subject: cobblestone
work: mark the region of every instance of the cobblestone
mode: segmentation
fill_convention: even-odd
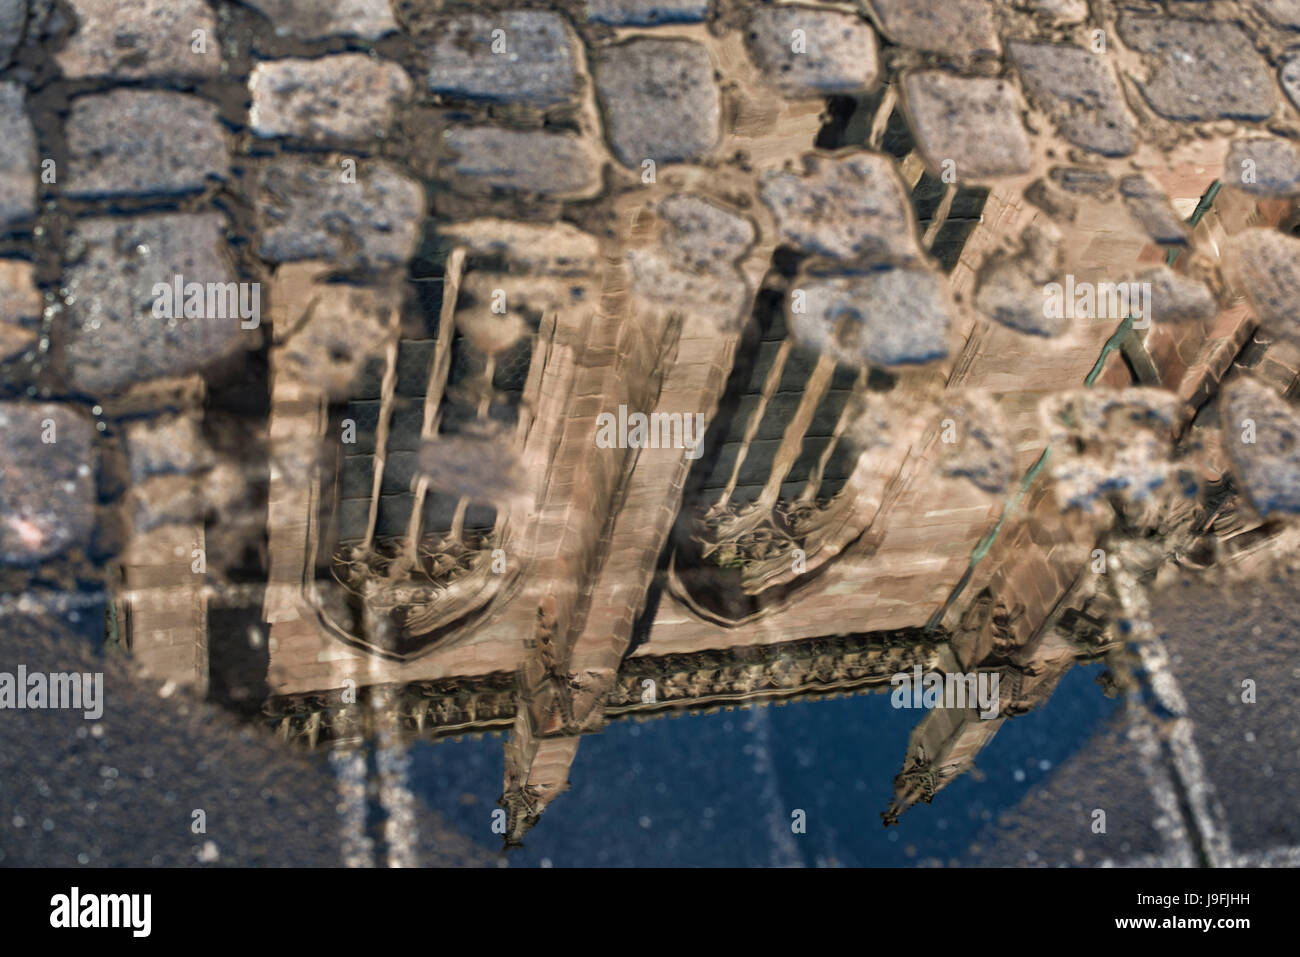
[[[6,68],[22,40],[27,11],[27,0],[0,0],[0,69]]]
[[[1250,193],[1266,196],[1292,197],[1300,194],[1300,150],[1292,141],[1270,137],[1250,137],[1234,140],[1231,144],[1224,164],[1224,181]]]
[[[264,224],[259,247],[260,255],[274,262],[329,258],[344,266],[389,266],[404,263],[414,251],[425,210],[425,196],[419,183],[387,161],[356,161],[354,182],[346,181],[349,172],[342,161],[319,160],[311,157],[285,156],[274,164],[266,164],[260,172],[257,208]]]
[[[118,79],[175,76],[210,76],[219,72],[221,60],[215,21],[211,8],[202,0],[69,0],[79,26],[56,56],[63,73],[72,78],[113,77]],[[206,52],[194,52],[195,30],[204,31],[202,37]]]
[[[824,279],[805,279],[792,292],[806,294],[806,312],[801,312],[793,297],[788,322],[797,339],[841,362],[860,365],[867,363],[889,366],[922,363],[947,355],[947,337],[953,310],[946,282],[941,276],[924,269],[888,268],[863,274]]]
[[[1260,322],[1269,330],[1300,342],[1300,320],[1297,316],[1295,304],[1300,301],[1300,240],[1270,229],[1251,228],[1232,238],[1230,254],[1239,275],[1241,286],[1253,304]]]
[[[587,17],[595,22],[616,26],[645,26],[670,23],[702,21],[708,14],[708,0],[587,0]]]
[[[443,159],[443,169],[459,177],[458,188],[476,190],[492,188],[554,196],[571,197],[593,195],[601,186],[599,159],[581,138],[569,134],[547,132],[540,130],[516,130],[483,126],[454,128],[446,132],[445,141],[451,154]]]
[[[1269,21],[1280,27],[1295,30],[1300,30],[1300,0],[1252,0],[1252,2]]]
[[[0,430],[6,438],[0,449],[0,563],[26,565],[47,559],[88,541],[94,522],[95,488],[92,446],[94,431],[88,418],[63,405],[17,402],[0,404]]]
[[[75,98],[67,124],[69,147],[68,194],[80,197],[104,197],[155,194],[174,194],[201,190],[211,181],[224,179],[228,176],[230,143],[218,120],[216,104],[181,93],[129,90]]]
[[[981,490],[995,494],[1004,493],[1010,484],[1015,460],[1013,449],[1007,437],[1002,414],[996,403],[981,395],[965,394],[958,402],[944,409],[945,418],[950,418],[954,435],[952,443],[941,442],[939,449],[942,459],[941,469],[945,475],[967,479]]]
[[[1235,24],[1149,17],[1127,16],[1119,20],[1119,33],[1124,43],[1146,55],[1150,76],[1139,86],[1153,109],[1170,120],[1203,121],[1223,118],[1261,120],[1272,114],[1275,98],[1272,79],[1245,32]]]
[[[1179,322],[1208,320],[1217,314],[1217,303],[1212,293],[1205,284],[1193,278],[1176,273],[1166,265],[1139,274],[1138,281],[1151,283],[1151,318],[1158,322]]]
[[[35,137],[31,124],[24,111],[24,96],[22,88],[14,84],[0,83],[0,233],[12,225],[33,215],[36,207],[36,177],[37,161]]]
[[[1019,249],[1011,253],[1006,252],[993,254],[980,270],[975,301],[976,308],[991,320],[1024,333],[1047,337],[1060,336],[1069,329],[1069,319],[1063,315],[1051,316],[1045,306],[1044,288],[1046,284],[1059,279],[1060,255],[1060,232],[1049,224],[1028,227],[1022,235]]]
[[[1147,177],[1141,175],[1125,176],[1120,182],[1120,191],[1128,208],[1152,240],[1157,243],[1179,245],[1186,244],[1189,232],[1187,225],[1172,207],[1167,198],[1157,185]]]
[[[994,24],[992,5],[986,0],[871,0],[882,30],[893,42],[918,49],[968,57],[979,54],[998,55],[1002,51]]]
[[[0,260],[0,361],[6,361],[28,350],[37,341],[37,334],[33,326],[40,318],[42,310],[42,299],[33,282],[33,270],[30,263],[11,260]]]
[[[756,235],[753,225],[748,219],[694,196],[675,194],[658,204],[657,212],[660,225],[658,241],[649,248],[629,250],[627,254],[633,287],[644,299],[695,313],[712,315],[720,327],[730,330],[739,321],[748,299],[748,289],[735,264],[753,242]]]
[[[411,96],[412,83],[400,66],[360,54],[344,54],[311,60],[291,59],[260,63],[251,72],[249,83],[251,97],[250,124],[256,135],[267,137],[290,137],[314,144],[338,143],[385,138],[398,107]]]
[[[576,36],[561,15],[547,11],[519,10],[489,14],[470,14],[445,20],[440,36],[428,53],[432,63],[428,78],[429,90],[449,96],[510,102],[526,102],[545,105],[561,102],[574,96],[577,80]]]
[[[1229,383],[1223,408],[1224,430],[1228,448],[1245,489],[1257,509],[1264,515],[1276,512],[1300,513],[1300,418],[1294,409],[1267,387],[1248,377]]]
[[[1031,100],[1039,101],[1054,118],[1059,134],[1073,144],[1106,156],[1124,156],[1133,152],[1137,144],[1134,121],[1125,104],[1117,80],[1102,56],[1076,46],[1048,43],[1010,43],[1007,50],[1019,70],[1024,87]]]
[[[686,162],[704,159],[717,143],[720,135],[721,104],[708,51],[692,41],[665,39],[637,39],[601,50],[596,59],[595,82],[604,111],[608,138],[616,156],[627,166],[639,168],[645,158],[660,162]]]
[[[225,220],[219,213],[150,215],[133,218],[91,218],[78,223],[70,236],[65,281],[68,297],[63,320],[67,335],[66,356],[71,382],[90,394],[112,393],[136,382],[197,371],[235,352],[244,341],[239,318],[160,318],[153,315],[155,284],[170,283],[177,274],[187,282],[229,282],[235,279],[223,242]]]
[[[1019,106],[1013,89],[1006,81],[989,78],[962,78],[940,71],[925,71],[908,75],[903,82],[908,111],[919,148],[932,172],[938,174],[943,170],[945,161],[953,161],[958,181],[1025,173],[1031,168],[1030,146],[1019,116]]]
[[[773,210],[782,238],[802,250],[839,259],[880,258],[898,260],[916,255],[918,251],[912,212],[907,193],[890,157],[863,151],[837,156],[806,154],[802,174],[789,171],[770,171],[760,181],[760,197]]]
[[[248,0],[248,4],[264,14],[274,24],[276,33],[305,40],[314,40],[336,35],[354,35],[372,39],[376,39],[396,30],[397,26],[391,12],[389,0],[334,0],[327,4],[310,4],[295,0]]]
[[[752,57],[767,76],[785,95],[793,97],[820,96],[864,90],[875,81],[878,69],[875,36],[871,27],[858,16],[838,11],[799,6],[757,8],[750,16],[747,38]]]
[[[192,415],[175,415],[155,419],[139,420],[129,423],[126,429],[126,445],[132,479],[138,483],[151,476],[175,474],[192,474],[209,468],[216,462],[212,450],[203,437],[197,418]]]

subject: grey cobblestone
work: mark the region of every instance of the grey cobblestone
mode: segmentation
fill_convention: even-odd
[[[118,90],[75,99],[66,125],[69,144],[68,194],[80,197],[104,197],[150,194],[171,194],[202,190],[211,181],[228,177],[231,144],[218,119],[216,104],[181,93],[130,90]]]
[[[248,79],[251,97],[250,124],[256,135],[267,137],[291,137],[315,144],[338,143],[385,138],[397,108],[411,96],[412,83],[400,66],[360,54],[344,54],[316,59],[290,59],[258,63]]]
[[[516,130],[484,126],[454,128],[447,131],[445,139],[450,155],[444,157],[444,169],[460,178],[457,185],[464,189],[494,188],[553,196],[574,196],[593,195],[601,186],[599,160],[592,149],[580,138],[569,134],[547,132],[540,130]]]
[[[25,565],[47,559],[88,541],[94,518],[95,490],[92,450],[94,431],[88,418],[63,405],[17,402],[0,404],[0,431],[6,438],[0,446],[0,537],[0,559],[1,563]]]
[[[587,17],[594,22],[618,26],[645,26],[681,22],[697,22],[704,19],[708,12],[708,0],[587,0]]]
[[[1300,149],[1292,141],[1271,137],[1248,137],[1231,142],[1224,166],[1224,182],[1256,195],[1288,197],[1300,194]]]
[[[1009,175],[1027,172],[1031,165],[1030,145],[1019,117],[1019,105],[1013,88],[1006,81],[989,78],[959,77],[940,71],[924,71],[908,75],[904,81],[907,106],[919,147],[933,173],[940,173],[946,160],[954,161],[958,180]]]
[[[1276,512],[1300,512],[1300,419],[1295,410],[1266,386],[1244,377],[1228,385],[1223,410],[1226,443],[1244,485],[1254,505],[1264,515]]]
[[[706,49],[691,41],[666,39],[637,39],[601,50],[596,58],[595,81],[604,110],[607,134],[615,155],[626,165],[639,168],[645,158],[660,162],[694,161],[702,159],[716,146],[720,134],[721,104],[714,78],[714,69]]]
[[[108,76],[119,78],[214,75],[220,71],[220,51],[212,9],[202,0],[68,0],[78,22],[77,30],[55,56],[65,75],[73,78]],[[195,30],[204,30],[205,53],[194,52]]]
[[[746,36],[752,57],[769,79],[787,96],[802,97],[851,92],[867,88],[875,81],[878,68],[875,36],[871,26],[857,16],[839,11],[801,6],[782,6],[757,8],[751,15]]]
[[[36,207],[37,163],[35,135],[31,123],[24,110],[25,97],[22,88],[15,84],[0,83],[0,232],[17,222],[32,217]]]
[[[923,50],[942,52],[967,57],[979,54],[997,55],[1002,52],[994,23],[992,5],[986,0],[870,0],[882,30],[895,43]]]
[[[1230,254],[1241,284],[1254,306],[1260,322],[1271,331],[1300,342],[1300,320],[1297,316],[1295,304],[1300,301],[1300,240],[1269,229],[1251,228],[1232,238]]]
[[[22,40],[27,12],[27,0],[0,0],[0,69],[6,68]]]
[[[33,269],[30,263],[12,260],[0,260],[0,361],[9,360],[30,348],[37,341],[37,333],[32,327],[40,318],[42,310],[42,299],[33,282]]]
[[[1263,60],[1242,28],[1230,23],[1130,16],[1119,19],[1119,33],[1124,43],[1146,55],[1150,77],[1140,85],[1145,98],[1157,112],[1171,120],[1201,121],[1225,118],[1259,120],[1271,115],[1275,104],[1274,84]]]
[[[782,237],[802,250],[839,259],[880,258],[905,259],[918,253],[913,217],[906,190],[890,158],[880,154],[859,152],[833,157],[814,154],[805,155],[802,175],[787,171],[772,171],[761,177],[760,196],[773,211]]]
[[[389,0],[334,0],[326,4],[304,3],[300,0],[248,0],[248,4],[269,18],[278,34],[306,40],[314,40],[336,35],[353,35],[374,39],[396,31],[397,25],[392,15]]]
[[[478,98],[507,102],[526,102],[546,105],[572,98],[577,86],[576,36],[561,15],[550,11],[519,10],[488,14],[470,14],[447,19],[441,26],[441,34],[428,53],[432,62],[427,82],[431,91],[455,97]]]
[[[1133,152],[1137,144],[1134,123],[1113,73],[1103,57],[1086,49],[1070,45],[1046,43],[1010,43],[1007,50],[1018,68],[1026,91],[1031,99],[1041,100],[1047,110],[1054,115],[1057,128],[1062,137],[1075,145],[1108,156],[1124,156]]]
[[[1139,274],[1138,281],[1151,283],[1151,318],[1158,322],[1206,321],[1217,314],[1217,303],[1212,293],[1205,284],[1193,278],[1176,273],[1166,265]]]
[[[425,195],[419,183],[387,161],[355,161],[355,182],[346,181],[349,171],[344,159],[325,160],[301,156],[283,156],[277,163],[264,165],[259,174],[257,205],[263,224],[259,253],[273,262],[328,258],[349,266],[389,266],[403,263],[413,254],[425,208]]]
[[[133,218],[94,218],[78,222],[69,240],[65,282],[68,298],[63,319],[70,379],[77,387],[94,394],[113,392],[136,382],[197,371],[238,350],[244,341],[239,318],[161,318],[153,315],[155,284],[172,282],[177,274],[187,282],[229,282],[235,279],[224,245],[225,220],[219,213],[150,215]]]
[[[788,320],[795,335],[806,344],[847,363],[871,363],[887,366],[927,362],[947,355],[947,336],[953,312],[947,285],[942,276],[926,270],[890,268],[863,274],[835,278],[803,280],[794,291],[806,293],[806,312],[800,312],[793,302]],[[908,304],[900,313],[899,303]]]
[[[1174,210],[1165,194],[1151,179],[1142,175],[1125,176],[1120,182],[1120,192],[1128,208],[1152,240],[1158,243],[1179,245],[1187,242],[1188,228],[1182,217]]]

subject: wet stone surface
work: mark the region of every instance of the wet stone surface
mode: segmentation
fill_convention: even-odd
[[[751,56],[770,81],[786,95],[794,97],[817,96],[865,89],[875,81],[878,67],[874,32],[868,23],[857,16],[837,11],[800,6],[761,7],[751,14],[746,35]]]
[[[1249,137],[1235,140],[1231,143],[1224,165],[1224,182],[1256,195],[1288,197],[1300,195],[1300,149],[1291,141],[1270,137]]]
[[[628,166],[639,168],[646,158],[660,163],[703,160],[720,139],[721,106],[710,57],[703,47],[688,40],[638,39],[604,49],[596,56],[595,83],[604,114],[608,141],[619,160]]]
[[[68,193],[79,198],[182,193],[202,190],[208,183],[228,176],[230,142],[217,117],[217,105],[196,97],[178,93],[130,90],[120,90],[75,99],[66,126],[69,145]],[[178,141],[186,144],[184,149],[175,148]]]
[[[760,197],[774,213],[782,238],[803,251],[840,259],[904,259],[917,253],[912,207],[892,159],[879,153],[857,152],[834,156],[807,154],[803,159],[802,175],[791,171],[773,171],[763,175],[760,184]]]
[[[387,0],[334,0],[327,4],[306,4],[298,0],[248,0],[248,5],[259,11],[271,21],[277,34],[305,40],[318,39],[334,35],[353,35],[375,39],[398,29]]]
[[[413,85],[404,71],[395,64],[375,60],[365,54],[344,54],[312,60],[292,59],[258,63],[248,79],[251,97],[250,124],[256,135],[267,137],[287,136],[315,144],[384,138],[398,106],[410,97]]]
[[[882,30],[892,41],[901,45],[966,57],[982,54],[998,55],[1001,50],[993,19],[992,5],[986,0],[871,0],[879,19]]]
[[[1020,120],[1018,99],[1012,86],[1006,81],[988,78],[965,78],[939,71],[925,71],[908,75],[904,81],[906,101],[919,148],[932,172],[940,174],[946,161],[953,161],[958,181],[1023,173],[1031,168],[1031,154],[1028,139]]]
[[[1103,57],[1083,48],[1062,44],[1017,42],[1008,45],[1008,52],[1018,68],[1027,94],[1056,117],[1056,126],[1061,136],[1071,143],[1106,156],[1126,156],[1136,148],[1137,142],[1133,119],[1125,103],[1116,78]]]
[[[95,432],[88,418],[63,405],[15,402],[0,404],[0,430],[6,438],[0,449],[0,563],[26,565],[58,555],[71,547],[87,543],[94,523],[95,487],[92,445]]]
[[[521,10],[487,14],[472,14],[448,19],[440,25],[438,38],[428,52],[431,64],[428,80],[429,91],[454,97],[540,104],[560,103],[574,95],[577,83],[576,37],[564,18],[554,12]]]
[[[1275,100],[1273,81],[1261,56],[1257,53],[1245,32],[1235,24],[1133,16],[1120,18],[1119,34],[1126,45],[1145,54],[1150,74],[1146,82],[1138,84],[1151,107],[1170,120],[1203,121],[1223,118],[1261,120],[1272,114]]]
[[[1276,512],[1300,513],[1300,412],[1265,386],[1249,378],[1244,378],[1229,384],[1223,407],[1225,438],[1237,472],[1253,504],[1264,515]]]
[[[947,355],[947,336],[953,309],[944,277],[926,270],[902,268],[886,268],[863,274],[832,278],[806,278],[792,290],[787,319],[795,336],[804,343],[847,364],[903,365],[927,362]],[[899,303],[907,303],[906,309],[899,310]],[[804,302],[799,302],[799,293],[804,293]]]
[[[61,323],[66,339],[66,360],[70,380],[77,388],[92,394],[110,393],[135,382],[196,371],[236,351],[244,341],[239,318],[162,318],[154,315],[156,283],[172,283],[175,275],[182,275],[185,283],[224,283],[236,280],[224,249],[225,219],[218,213],[149,215],[135,218],[95,218],[79,221],[69,239],[65,284],[70,296]]]
[[[600,169],[596,155],[583,140],[570,134],[537,130],[516,130],[485,126],[457,128],[446,131],[445,142],[449,150],[442,163],[443,174],[454,174],[456,188],[472,191],[481,191],[492,188],[555,196],[593,195],[600,187]]]
[[[24,111],[24,96],[22,88],[14,84],[0,82],[0,231],[34,215],[36,204],[37,164],[35,136],[30,121]]]
[[[342,160],[332,161],[308,157],[284,156],[277,164],[264,166],[260,172],[257,208],[263,222],[259,249],[261,256],[276,262],[329,258],[344,266],[383,266],[404,263],[414,250],[425,209],[424,191],[417,181],[386,161],[355,161],[355,182],[347,181],[349,169]]]
[[[64,74],[72,78],[95,77],[134,78],[177,76],[209,76],[219,73],[221,61],[215,20],[211,8],[201,0],[68,0],[78,23],[76,31],[55,56]],[[206,52],[195,52],[194,30],[202,30]]]

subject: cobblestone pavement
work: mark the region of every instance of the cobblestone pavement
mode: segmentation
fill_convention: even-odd
[[[621,672],[664,593],[661,639],[683,654],[745,642],[697,637],[718,623],[760,620],[752,644],[911,628],[907,607],[944,632],[944,662],[1017,674],[1008,727],[980,760],[1021,776],[982,793],[969,739],[942,766],[890,721],[828,701],[755,716],[722,732],[717,714],[681,743],[673,731],[611,732],[633,761],[663,762],[666,749],[746,739],[717,811],[743,818],[748,864],[1293,865],[1299,861],[1295,546],[1300,537],[1300,16],[1291,0],[870,0],[781,4],[719,0],[559,0],[555,3],[255,0],[0,0],[0,671],[105,670],[114,710],[95,724],[65,712],[0,713],[0,862],[8,864],[482,864],[502,834],[477,774],[505,780],[510,845],[566,787],[578,737],[605,727]],[[488,674],[518,682],[513,721],[470,714],[468,732],[510,731],[503,771],[471,746],[432,758],[375,715],[364,743],[323,722],[340,688],[375,687]],[[849,823],[792,841],[787,804],[838,816],[843,749],[874,747],[837,729],[829,716],[896,731],[896,750],[869,760],[900,802],[960,805],[962,825],[913,824],[912,839],[851,837]],[[709,461],[588,459],[597,414],[667,396],[708,426]],[[594,772],[525,863],[559,859],[569,819],[635,835],[592,863],[696,863],[685,796],[659,807],[684,821],[668,839],[591,809],[619,791]],[[871,526],[923,465],[945,482],[924,515],[979,513],[958,531]],[[840,620],[825,597],[804,631],[786,615],[808,558],[826,595],[876,594],[889,624]],[[1083,285],[1145,281],[1149,300],[1110,317],[1043,305],[1067,275]],[[275,725],[282,736],[342,742],[330,757],[307,758],[274,741],[262,704],[289,694],[319,698]],[[313,575],[330,586],[315,608],[344,637],[324,648],[289,607]],[[482,634],[421,674],[401,670],[434,640],[481,614]],[[517,554],[551,562],[546,587],[490,577]],[[1054,550],[1065,533],[1105,548],[1096,575]],[[1034,520],[1004,528],[1023,556],[978,565],[1023,499]],[[852,577],[890,546],[886,532],[921,543],[877,577]],[[1085,697],[1082,667],[1050,698],[1075,659],[1105,666],[1106,701]],[[984,591],[1022,589],[1032,607],[1010,600],[967,628]],[[683,489],[719,503],[684,533]],[[1038,523],[1040,470],[1066,517]],[[1071,740],[1039,773],[1011,765]],[[459,810],[447,794],[458,773],[476,782]],[[324,492],[305,478],[337,451]],[[320,441],[341,420],[355,449]],[[613,761],[608,738],[577,763]],[[529,605],[517,620],[501,610],[523,593]],[[752,349],[752,381],[731,398]],[[200,607],[203,628],[176,639]]]

